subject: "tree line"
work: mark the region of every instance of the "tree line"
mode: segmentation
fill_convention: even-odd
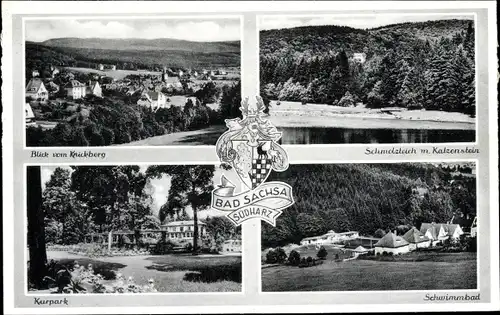
[[[359,30],[347,27],[329,26],[302,27],[290,29],[265,31],[261,32],[261,54],[260,58],[261,78],[261,93],[274,100],[299,101],[305,103],[323,103],[342,106],[352,106],[359,101],[371,108],[390,107],[402,107],[410,109],[424,109],[460,112],[475,115],[475,51],[474,26],[472,21],[462,20],[447,20],[416,23],[406,23],[369,30]],[[366,57],[365,63],[352,59],[354,53],[363,53]]]
[[[262,244],[266,247],[283,246],[290,243],[299,244],[302,238],[324,234],[331,229],[337,232],[359,231],[361,235],[374,235],[377,230],[393,230],[402,225],[406,225],[420,227],[421,222],[433,222],[446,223],[455,215],[476,216],[476,185],[475,178],[463,178],[455,181],[449,170],[428,164],[396,163],[392,164],[339,164],[293,165],[284,173],[272,173],[269,180],[284,181],[292,186],[295,203],[278,218],[276,226],[263,225]]]

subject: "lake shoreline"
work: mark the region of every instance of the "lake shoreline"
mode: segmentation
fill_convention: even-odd
[[[275,101],[271,101],[270,114],[268,118],[276,127],[293,127],[297,128],[304,127],[331,128],[362,129],[428,129],[465,130],[475,130],[475,119],[463,113],[417,110],[396,109],[392,110],[370,109],[361,106],[355,107],[344,107],[322,104],[309,104],[303,105],[298,102],[282,102],[278,106]]]

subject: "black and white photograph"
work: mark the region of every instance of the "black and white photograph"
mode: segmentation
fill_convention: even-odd
[[[213,144],[224,130],[216,127],[224,124],[224,119],[231,118],[231,104],[240,98],[241,82],[240,60],[241,22],[238,16],[223,18],[158,18],[152,15],[151,18],[101,19],[26,19],[24,24],[25,65],[26,147],[104,146],[120,145],[131,146],[147,146]]]
[[[259,16],[260,44],[260,93],[267,101],[271,121],[283,132],[282,144],[418,143],[463,143],[476,141],[475,20],[474,14],[453,15],[446,14],[399,14],[289,16]]]
[[[477,247],[478,223],[476,203],[476,162],[441,162],[437,163],[326,164],[291,165],[289,170],[274,176],[293,187],[295,204],[286,210],[277,220],[276,227],[266,224],[262,224],[262,292],[319,291],[365,291],[478,289],[478,266]]]
[[[237,227],[219,212],[210,209],[211,195],[215,181],[221,177],[221,169],[212,165],[119,165],[107,166],[31,165],[26,168],[27,196],[27,277],[28,293],[39,294],[136,293],[167,292],[242,292],[242,272],[241,268],[242,250],[241,227]]]

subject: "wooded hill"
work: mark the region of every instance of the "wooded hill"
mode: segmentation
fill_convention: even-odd
[[[302,238],[324,234],[329,230],[340,232],[352,230],[359,231],[361,235],[374,235],[376,230],[393,229],[400,225],[419,226],[423,222],[448,222],[454,214],[462,214],[472,216],[476,215],[476,183],[475,178],[452,175],[453,169],[420,163],[383,163],[381,164],[338,164],[292,165],[284,173],[272,173],[269,180],[279,180],[292,185],[295,204],[283,211],[282,215],[278,218],[276,227],[266,224],[262,224],[262,243],[264,247],[282,246],[291,243],[299,243]]]
[[[26,70],[45,68],[44,65],[83,67],[95,68],[99,64],[111,64],[116,65],[118,69],[149,69],[165,66],[179,68],[201,68],[240,67],[240,42],[236,41],[226,42],[193,42],[169,39],[156,39],[152,40],[136,39],[110,39],[92,38],[88,39],[76,38],[59,38],[38,43],[32,42],[26,42]]]
[[[392,106],[411,108],[420,108],[462,112],[475,114],[475,75],[474,26],[472,20],[440,20],[424,22],[396,24],[365,30],[342,26],[311,26],[286,29],[260,31],[260,40],[261,93],[272,99],[351,106],[356,102],[362,102],[373,108]],[[365,54],[366,62],[356,62],[352,57],[356,53]]]

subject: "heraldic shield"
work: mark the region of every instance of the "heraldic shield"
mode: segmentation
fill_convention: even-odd
[[[288,169],[288,159],[286,153],[277,142],[281,137],[281,133],[267,120],[263,118],[265,106],[261,98],[257,96],[257,104],[255,108],[250,108],[247,97],[242,103],[240,109],[243,114],[243,119],[238,118],[234,119],[227,119],[226,124],[229,129],[219,139],[216,145],[217,153],[221,161],[229,164],[233,167],[244,184],[250,189],[254,189],[264,182],[268,177],[272,169],[279,172]]]
[[[265,106],[261,98],[257,97],[256,106],[250,106],[247,98],[242,102],[240,109],[244,118],[229,119],[225,121],[228,129],[218,140],[216,146],[217,154],[221,162],[232,166],[243,184],[241,192],[235,192],[236,187],[222,174],[221,183],[212,193],[212,208],[217,210],[227,212],[226,217],[230,219],[236,226],[249,219],[259,218],[275,226],[277,217],[281,214],[283,210],[294,203],[292,191],[292,187],[286,183],[276,181],[270,182],[265,182],[272,170],[280,172],[285,171],[289,165],[286,153],[282,147],[277,143],[282,135],[266,118],[264,111]]]

